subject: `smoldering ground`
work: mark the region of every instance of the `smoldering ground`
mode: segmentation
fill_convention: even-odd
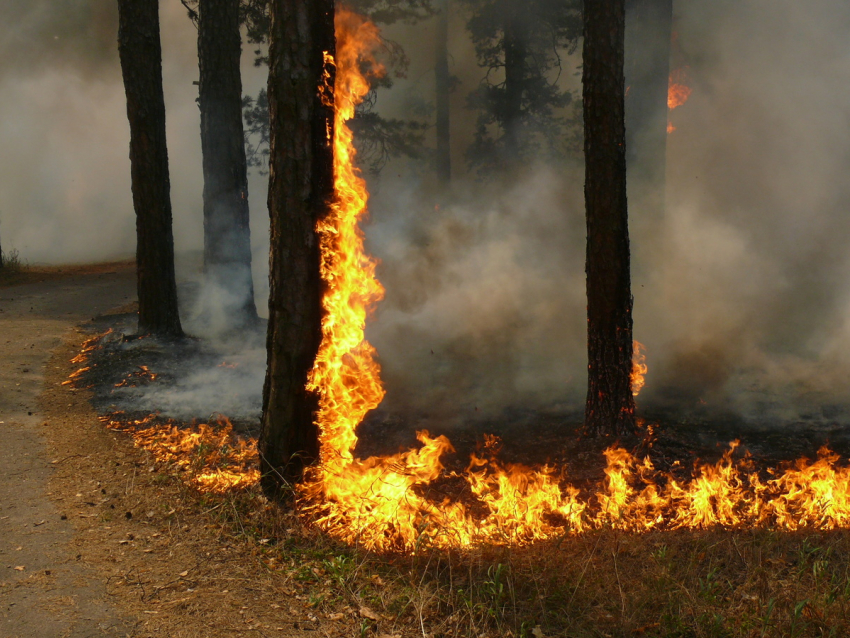
[[[676,65],[685,67],[693,92],[688,102],[669,115],[676,129],[668,138],[667,209],[662,215],[631,212],[635,337],[648,347],[649,376],[637,403],[644,414],[691,420],[731,419],[743,424],[846,423],[850,342],[846,250],[850,196],[847,185],[850,102],[850,7],[833,0],[759,2],[683,0],[675,4]],[[392,161],[378,177],[367,176],[373,196],[371,221],[365,226],[368,249],[382,261],[377,272],[387,290],[366,331],[377,347],[388,391],[383,410],[417,416],[410,421],[451,425],[481,418],[494,423],[521,410],[579,414],[585,390],[584,226],[580,156],[560,164],[543,162],[506,181],[475,177],[465,166],[464,151],[471,141],[475,115],[465,101],[481,77],[458,7],[451,26],[450,64],[460,83],[452,96],[453,196],[436,191],[428,163]],[[61,12],[45,12],[46,3],[15,3],[25,29],[4,29],[3,51],[37,51],[3,65],[0,140],[5,151],[0,176],[0,230],[5,246],[18,248],[30,262],[93,259],[133,250],[133,227],[123,94],[112,32]],[[195,32],[177,2],[161,6],[176,244],[181,254],[201,247],[201,177],[196,98]],[[378,95],[377,110],[392,118],[433,102],[433,23],[397,26],[387,34],[402,44],[412,60],[406,77]],[[206,416],[230,378],[216,375],[217,362],[200,364],[184,395],[151,395],[143,401],[152,409],[189,407]],[[258,307],[265,308],[268,239],[264,179],[253,175],[250,194]],[[259,350],[244,361],[246,396],[258,403],[265,360]],[[564,54],[560,83],[579,90],[580,59]],[[46,47],[60,28],[64,50],[25,46],[23,35]],[[197,260],[182,260],[182,279],[197,271]],[[189,316],[201,307],[183,303]]]

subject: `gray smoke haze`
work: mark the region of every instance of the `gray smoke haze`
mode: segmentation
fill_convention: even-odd
[[[850,230],[850,41],[850,5],[832,0],[725,0],[714,2],[679,0],[675,5],[677,41],[693,92],[687,104],[671,112],[676,131],[668,137],[667,215],[656,218],[632,218],[635,337],[647,346],[650,372],[638,406],[649,411],[668,408],[738,415],[749,421],[793,422],[841,419],[850,403],[850,291],[846,245]],[[378,349],[388,389],[385,409],[423,413],[446,424],[498,416],[510,408],[565,411],[581,406],[585,390],[584,219],[580,160],[560,166],[532,166],[507,184],[478,182],[465,170],[463,153],[472,138],[475,114],[464,106],[482,75],[459,14],[452,21],[451,71],[462,82],[452,97],[453,158],[456,180],[451,197],[435,192],[430,168],[418,162],[394,161],[377,178],[369,176],[373,213],[366,230],[368,248],[382,261],[378,273],[388,292],[366,332]],[[125,104],[117,58],[114,7],[92,2],[12,2],[10,18],[0,30],[0,238],[31,262],[89,261],[133,253],[134,241]],[[202,237],[201,176],[195,32],[178,0],[162,3],[164,67],[176,242],[184,281],[197,275]],[[378,96],[378,112],[396,118],[433,99],[433,23],[396,26],[386,34],[404,45],[412,61],[406,77]],[[258,307],[265,309],[268,246],[265,180],[254,175],[250,193]],[[176,406],[221,383],[202,372],[172,400]],[[264,81],[263,72],[252,69],[250,47],[245,47],[245,92],[255,94]],[[561,86],[580,87],[580,58],[564,57]],[[186,312],[198,322],[211,297],[204,293]],[[246,374],[246,395],[259,396],[262,374]],[[263,357],[246,354],[245,367],[263,368]]]

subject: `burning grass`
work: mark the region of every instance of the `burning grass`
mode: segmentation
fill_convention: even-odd
[[[267,502],[256,484],[255,451],[249,442],[237,443],[225,419],[187,428],[162,418],[129,419],[126,415],[110,415],[101,421],[130,439],[149,484],[135,509],[169,512],[181,511],[180,529],[210,530],[199,542],[200,562],[223,551],[217,546],[226,542],[229,554],[248,557],[239,572],[262,574],[264,590],[285,617],[297,617],[299,627],[333,636],[424,636],[460,638],[470,636],[652,636],[660,638],[694,636],[842,636],[850,632],[850,537],[845,530],[826,531],[827,518],[799,519],[796,532],[777,528],[775,516],[759,525],[727,518],[742,511],[756,511],[746,498],[730,512],[717,507],[717,492],[703,493],[718,520],[703,520],[703,529],[660,529],[663,525],[635,534],[626,523],[649,474],[644,462],[622,452],[609,452],[606,466],[624,481],[607,476],[598,496],[589,495],[581,519],[588,528],[580,534],[555,518],[535,522],[556,526],[560,533],[531,543],[507,534],[504,544],[443,548],[424,533],[411,553],[371,551],[363,545],[350,546],[322,533],[315,521]],[[753,462],[737,448],[710,466],[731,485],[750,485]],[[781,485],[791,495],[814,491],[826,503],[833,497],[809,478]],[[219,569],[190,576],[192,589],[213,591],[224,574]],[[666,482],[659,480],[658,494],[684,485],[691,471],[680,464]],[[507,520],[533,522],[521,493],[510,510],[500,511]],[[229,472],[243,477],[237,483],[203,482],[211,472],[222,478]],[[684,512],[700,499],[681,496],[673,512]],[[479,453],[482,460],[499,449],[492,437]],[[260,618],[248,591],[242,612]],[[74,360],[73,369],[98,362],[92,354]],[[146,586],[144,609],[156,609]],[[163,604],[189,597],[176,590]],[[821,468],[835,467],[835,458],[824,456]],[[762,486],[775,479],[755,472]],[[697,472],[694,484],[699,486],[704,473]],[[88,383],[83,373],[75,383]],[[298,612],[287,611],[292,600]],[[486,488],[475,498],[487,498]],[[162,608],[176,614],[179,607]]]

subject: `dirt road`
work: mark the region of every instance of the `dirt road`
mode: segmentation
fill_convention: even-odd
[[[52,272],[42,280],[0,289],[0,635],[4,638],[87,638],[91,636],[124,636],[132,633],[132,623],[115,611],[105,598],[104,582],[85,565],[69,542],[75,534],[70,522],[50,499],[48,481],[58,459],[49,458],[43,437],[44,419],[39,410],[38,403],[50,354],[61,342],[62,336],[73,326],[111,308],[133,301],[135,294],[135,274],[130,263]]]

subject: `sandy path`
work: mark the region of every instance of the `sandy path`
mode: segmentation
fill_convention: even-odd
[[[49,498],[48,482],[54,467],[49,459],[41,431],[44,421],[37,406],[50,353],[60,345],[63,334],[82,321],[135,298],[135,281],[133,267],[124,264],[90,269],[76,269],[35,282],[0,289],[0,478],[0,634],[3,638],[52,637],[74,638],[131,634],[131,623],[121,618],[106,601],[103,581],[80,561],[70,543],[75,531]]]

